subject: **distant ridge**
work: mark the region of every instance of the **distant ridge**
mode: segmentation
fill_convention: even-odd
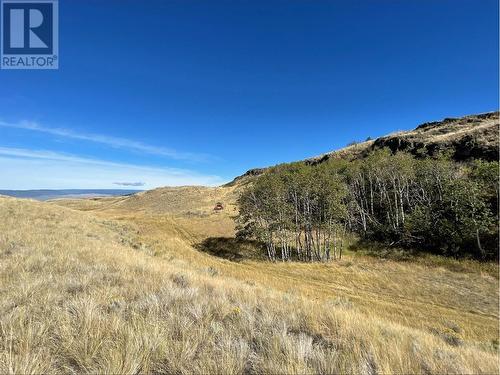
[[[402,151],[408,152],[418,157],[435,156],[444,151],[450,152],[453,159],[457,161],[466,161],[472,159],[480,159],[490,161],[499,160],[499,112],[495,111],[454,118],[446,118],[440,121],[427,122],[417,126],[414,130],[398,132],[372,140],[356,143],[346,147],[303,160],[307,164],[318,164],[333,158],[352,160],[364,158],[377,149],[388,148],[393,152]],[[228,186],[248,180],[265,172],[266,168],[256,168],[248,171],[244,174],[235,178]]]
[[[39,190],[0,190],[0,195],[10,196],[12,197],[33,199],[43,201],[52,199],[67,198],[85,198],[109,196],[120,196],[129,195],[141,192],[141,190],[117,189],[64,189],[60,190],[54,189],[41,189]]]
[[[472,159],[481,159],[490,161],[499,160],[499,112],[495,111],[456,118],[446,118],[440,121],[427,122],[417,126],[414,130],[398,132],[372,140],[353,144],[344,148],[304,160],[309,163],[320,163],[333,157],[352,160],[365,157],[376,149],[389,148],[392,152],[403,151],[408,152],[416,156],[435,156],[444,151],[450,152],[453,159],[457,161],[464,161]]]

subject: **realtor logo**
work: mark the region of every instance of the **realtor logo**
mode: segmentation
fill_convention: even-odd
[[[5,69],[58,69],[58,0],[34,0],[30,1],[18,0],[1,0],[1,41],[0,68]]]

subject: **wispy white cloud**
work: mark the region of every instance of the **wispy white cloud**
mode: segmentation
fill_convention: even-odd
[[[143,182],[115,182],[112,184],[120,186],[135,187],[141,187],[145,185],[145,183]]]
[[[104,160],[87,158],[74,155],[55,152],[48,150],[34,150],[18,148],[0,147],[0,189],[60,189],[79,188],[83,189],[112,188],[116,185],[116,181],[142,181],[144,189],[148,189],[165,186],[200,185],[215,186],[224,182],[219,176],[207,175],[184,169],[172,168],[163,168],[123,163],[112,162]]]
[[[156,146],[125,138],[110,136],[101,134],[77,132],[71,129],[63,128],[55,128],[42,126],[35,122],[23,121],[16,123],[9,123],[0,121],[0,127],[18,129],[43,133],[65,138],[86,141],[106,145],[115,148],[125,149],[131,151],[170,158],[176,160],[184,160],[188,161],[201,162],[213,159],[213,157],[207,154],[183,152],[168,148]]]

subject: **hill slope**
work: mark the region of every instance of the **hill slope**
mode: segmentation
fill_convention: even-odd
[[[462,308],[482,310],[471,322],[480,321],[487,326],[470,331],[463,323],[443,320],[449,331],[420,329],[387,320],[376,314],[360,310],[355,302],[334,295],[349,286],[351,277],[368,272],[370,285],[389,271],[401,276],[419,274],[418,267],[406,273],[385,265],[382,273],[363,261],[357,266],[338,264],[334,266],[348,278],[331,289],[331,299],[315,299],[298,292],[291,293],[268,287],[270,281],[244,282],[228,273],[239,267],[206,256],[205,264],[193,257],[188,261],[187,254],[196,252],[185,242],[146,244],[135,242],[138,229],[133,223],[106,219],[87,212],[80,212],[45,203],[0,197],[0,373],[65,373],[69,372],[144,373],[312,373],[498,373],[497,353],[482,332],[495,332],[487,321],[495,322],[488,300],[498,285],[494,278],[482,277],[477,290],[463,295],[472,296],[475,307],[468,306],[467,299],[462,299]],[[476,285],[476,276],[461,276],[463,285]],[[263,272],[250,263],[248,277],[252,279]],[[291,276],[294,272],[283,265],[268,275],[284,271]],[[180,257],[163,256],[158,252],[158,246]],[[317,265],[314,274],[321,275],[322,265]],[[458,320],[465,310],[453,316]],[[437,290],[446,290],[443,283]],[[432,299],[441,298],[432,292]],[[219,263],[222,274],[215,267]],[[384,276],[386,285],[391,280]]]
[[[331,158],[343,158],[351,160],[364,157],[375,150],[386,147],[394,151],[405,151],[418,155],[434,155],[442,151],[450,152],[455,159],[481,158],[487,160],[498,160],[499,146],[499,112],[467,116],[456,119],[448,119],[438,122],[431,122],[420,125],[415,130],[397,133],[373,140],[352,145],[342,149],[304,160],[304,162],[312,164],[320,163]],[[144,214],[167,214],[207,222],[206,218],[212,218],[219,222],[224,222],[225,234],[231,234],[232,220],[226,221],[236,214],[236,200],[240,190],[253,179],[264,172],[266,168],[251,169],[241,176],[235,178],[231,183],[216,188],[199,186],[165,187],[138,193],[130,196],[98,198],[83,201],[65,199],[60,202],[68,207],[74,206],[81,210],[89,209],[94,210],[137,212]],[[217,215],[213,210],[217,202],[223,202],[225,209]]]
[[[63,199],[45,203],[0,197],[0,372],[179,373],[498,373],[498,265],[433,258],[400,262],[347,253],[343,260],[326,264],[276,263],[261,261],[247,244],[234,239],[235,200],[240,190],[263,170],[254,170],[229,185],[215,188],[201,187],[161,188],[129,196],[86,199]],[[415,131],[384,137],[400,145],[413,142],[410,151],[421,148],[416,139],[447,145],[460,143],[464,136],[473,134],[491,146],[493,131],[499,126],[493,116],[424,125]],[[381,139],[332,153],[328,157],[361,157],[385,142]],[[213,211],[218,201],[224,204],[223,211]],[[307,161],[314,163],[327,159],[323,156]]]
[[[490,161],[498,160],[499,154],[499,111],[482,114],[472,115],[459,118],[448,118],[441,121],[430,122],[419,125],[416,129],[404,132],[399,132],[372,140],[352,145],[340,150],[327,153],[306,160],[310,162],[320,162],[332,157],[345,158],[350,159],[363,157],[375,150],[388,147],[392,152],[403,151],[411,153],[417,156],[434,156],[443,151],[450,152],[453,158],[458,161],[467,160],[471,158],[477,158]]]
[[[321,163],[331,158],[338,158],[352,160],[366,157],[373,151],[383,148],[389,148],[392,152],[405,151],[419,157],[424,156],[434,156],[441,152],[449,152],[456,161],[465,161],[474,158],[490,161],[499,160],[499,111],[466,116],[459,118],[448,118],[441,121],[429,122],[417,126],[414,130],[398,132],[372,140],[356,143],[343,148],[303,160],[306,164],[316,164]],[[233,186],[247,183],[257,176],[264,172],[267,168],[256,168],[248,171],[244,174],[235,178],[228,186]]]
[[[154,189],[129,196],[86,199],[64,199],[51,201],[56,204],[84,211],[91,211],[110,216],[146,220],[155,220],[158,216],[167,217],[174,220],[178,229],[184,231],[184,236],[194,241],[203,239],[212,236],[233,236],[235,227],[234,218],[237,212],[236,201],[240,186],[221,187],[185,186],[183,187],[167,187]],[[219,211],[213,210],[218,202],[223,204],[223,210]]]

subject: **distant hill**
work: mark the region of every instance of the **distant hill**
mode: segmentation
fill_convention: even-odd
[[[352,160],[363,158],[367,156],[373,151],[384,148],[389,148],[392,152],[403,151],[408,152],[418,157],[429,156],[435,156],[442,152],[449,152],[456,161],[465,161],[473,159],[480,159],[491,161],[499,159],[499,111],[472,115],[457,118],[446,118],[440,121],[428,122],[417,126],[414,130],[398,132],[372,140],[352,144],[346,147],[303,160],[306,164],[319,164],[331,158],[338,158]],[[256,168],[248,171],[244,174],[235,178],[228,186],[243,184],[249,181],[255,176],[262,174],[267,168]]]
[[[197,241],[201,238],[212,237],[230,237],[234,235],[235,224],[234,217],[237,213],[236,201],[240,185],[233,187],[211,187],[197,186],[163,187],[138,193],[130,196],[110,197],[102,197],[91,199],[63,199],[50,201],[54,204],[83,211],[100,212],[106,214],[112,213],[126,216],[133,212],[136,217],[164,217],[175,218],[175,227],[182,238]],[[214,210],[218,203],[222,204],[223,210]]]
[[[499,112],[490,112],[482,114],[471,115],[459,118],[446,118],[442,121],[428,122],[417,126],[414,130],[398,132],[372,140],[353,144],[344,148],[307,159],[306,162],[318,163],[333,158],[355,159],[364,157],[377,149],[388,148],[393,152],[400,151],[408,152],[416,156],[435,156],[442,151],[448,151],[455,160],[464,161],[475,158],[491,161],[499,159]]]
[[[43,201],[52,199],[67,198],[86,198],[112,196],[121,196],[134,194],[139,192],[142,190],[103,189],[75,189],[57,190],[44,189],[40,190],[0,190],[0,195],[9,196],[19,198],[28,198]]]

